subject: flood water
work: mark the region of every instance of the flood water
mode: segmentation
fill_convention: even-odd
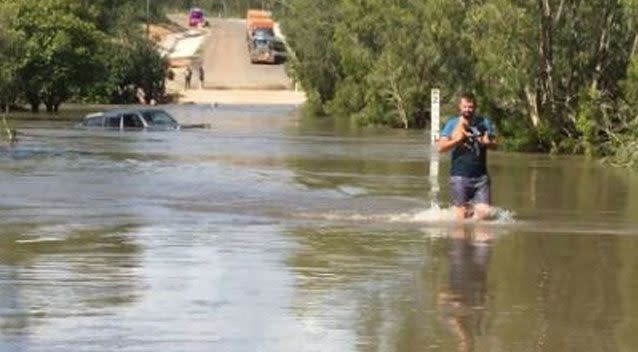
[[[107,132],[75,130],[69,122],[30,121],[17,125],[22,133],[18,145],[0,150],[0,351],[546,351],[638,351],[638,174],[579,157],[560,157],[493,152],[489,157],[496,221],[460,224],[451,221],[446,178],[447,160],[442,158],[437,183],[429,177],[429,135],[421,131],[347,129],[329,120],[315,122],[292,118],[291,107],[171,107],[182,120],[208,120],[212,128],[177,132]]]

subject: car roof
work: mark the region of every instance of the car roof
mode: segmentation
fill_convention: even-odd
[[[141,112],[139,113],[156,111],[161,112],[167,112],[163,109],[159,108],[118,108],[114,109],[105,111],[105,113],[126,113]]]

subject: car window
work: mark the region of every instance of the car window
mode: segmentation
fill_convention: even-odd
[[[85,125],[89,127],[101,127],[102,125],[103,119],[104,118],[101,116],[89,118],[85,121]]]
[[[157,111],[144,111],[142,114],[144,118],[149,125],[159,126],[164,125],[176,125],[177,123],[169,114],[164,111],[159,110]]]
[[[261,36],[259,35],[268,36],[273,36],[274,38],[274,33],[273,29],[257,28],[259,29],[255,29],[253,33],[254,36]]]
[[[255,45],[258,47],[267,47],[269,43],[269,41],[264,39],[258,39],[255,41]]]
[[[110,117],[106,117],[105,126],[105,127],[112,128],[120,128],[120,116],[108,116]]]
[[[123,127],[126,128],[144,128],[144,124],[143,123],[137,114],[131,113],[126,113],[128,114],[123,114],[122,119],[123,117]]]

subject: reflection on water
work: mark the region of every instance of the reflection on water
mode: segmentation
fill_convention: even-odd
[[[544,351],[613,350],[631,350],[637,343],[633,338],[616,338],[614,333],[630,332],[621,322],[633,326],[635,300],[631,297],[636,288],[619,281],[619,276],[636,276],[633,270],[621,275],[615,236],[589,236],[578,239],[569,237],[531,236],[480,224],[465,224],[427,233],[360,231],[351,228],[331,229],[299,228],[289,233],[301,246],[287,262],[296,277],[295,296],[290,304],[302,325],[313,327],[307,341],[325,341],[328,345],[351,350],[448,351],[540,350]],[[624,238],[624,242],[636,249],[635,238]],[[576,244],[576,248],[567,248],[566,243]]]
[[[0,332],[7,337],[7,341],[12,348],[2,350],[29,350],[31,332],[39,331],[43,323],[55,321],[62,318],[99,316],[116,306],[131,304],[140,292],[141,282],[138,274],[139,260],[139,249],[133,238],[135,226],[123,226],[104,228],[68,228],[60,225],[37,227],[25,224],[3,228],[0,238]]]
[[[488,229],[479,225],[473,228],[466,226],[458,226],[449,242],[448,257],[449,265],[448,284],[438,294],[438,303],[442,312],[442,318],[459,340],[458,351],[474,351],[475,335],[488,335],[488,326],[485,315],[490,313],[485,305],[488,297],[487,286],[487,273],[492,250],[491,243],[491,234]]]
[[[608,168],[585,158],[493,153],[489,157],[498,221],[457,224],[450,217],[447,183],[448,160],[442,157],[438,193],[433,195],[428,175],[429,137],[418,131],[370,129],[350,130],[342,120],[296,120],[289,117],[290,107],[192,106],[171,108],[176,116],[211,123],[211,129],[165,133],[74,130],[69,122],[26,122],[18,127],[22,134],[18,144],[0,150],[0,351],[155,351],[160,350],[211,351],[635,351],[638,345],[634,332],[638,327],[638,255],[638,174]]]
[[[292,305],[299,318],[307,325],[311,325],[316,336],[336,344],[345,342],[347,346],[359,346],[359,350],[386,350],[409,351],[436,350],[446,351],[459,349],[465,351],[473,350],[475,336],[486,336],[489,332],[486,315],[494,314],[487,305],[488,295],[487,283],[493,230],[470,224],[437,231],[438,237],[410,232],[360,232],[350,229],[298,229],[290,233],[302,245],[287,264],[295,271],[297,279],[296,297]]]

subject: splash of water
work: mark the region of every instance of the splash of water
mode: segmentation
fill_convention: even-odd
[[[396,214],[389,217],[389,221],[394,222],[421,223],[432,223],[451,222],[456,221],[455,215],[452,207],[446,208],[442,208],[439,204],[432,202],[429,208],[409,213]],[[497,224],[511,224],[515,222],[514,215],[512,211],[502,208],[496,207],[492,207],[487,218],[486,222]],[[470,219],[464,220],[467,222],[475,222],[478,220]]]
[[[307,218],[318,218],[323,220],[336,221],[340,221],[390,223],[432,224],[446,224],[458,222],[457,221],[452,207],[443,208],[438,204],[434,202],[428,208],[399,213],[377,213],[347,212],[332,211],[325,213],[318,214],[306,213],[298,215]],[[510,224],[515,223],[514,214],[512,211],[503,208],[495,207],[491,207],[488,219],[481,222],[492,224]],[[472,219],[468,219],[464,222],[477,222],[477,220]]]
[[[455,217],[452,208],[441,208],[437,203],[432,203],[429,208],[428,208],[414,212],[389,215],[389,222],[419,223],[426,223],[449,222],[454,221]]]

